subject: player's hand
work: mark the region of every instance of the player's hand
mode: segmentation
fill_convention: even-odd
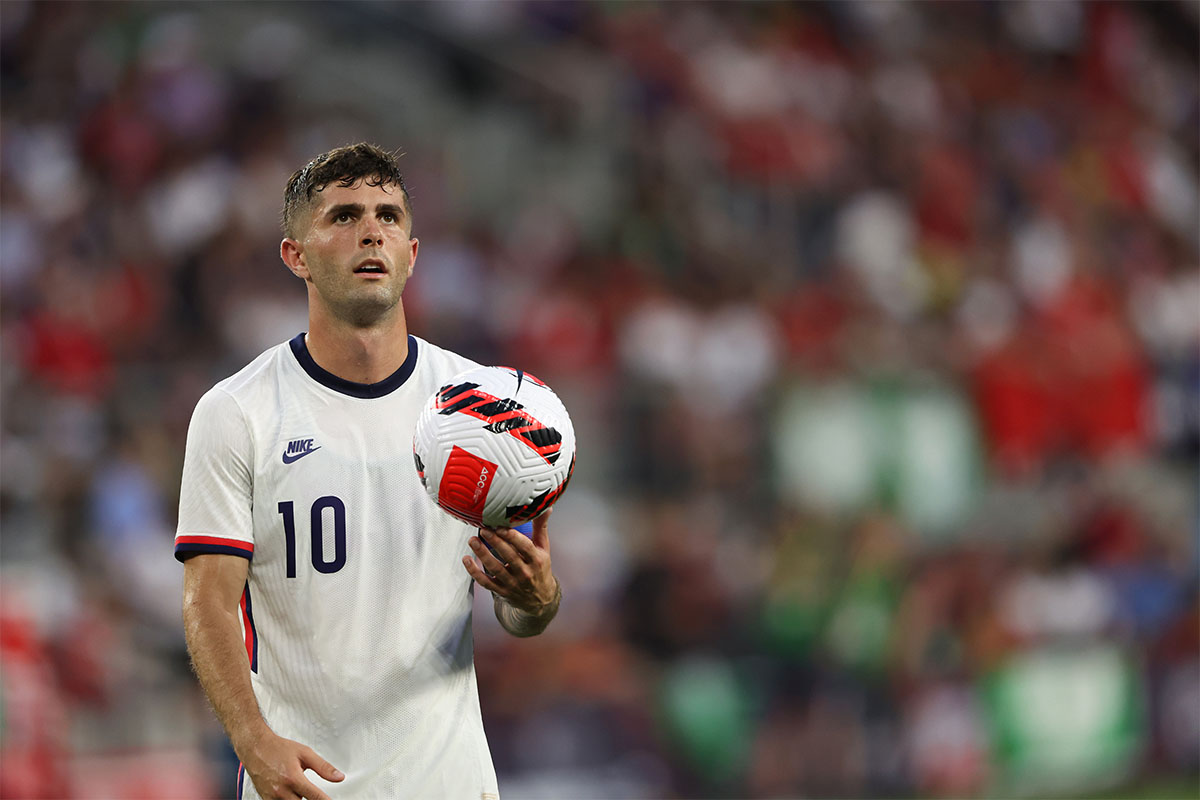
[[[465,556],[463,560],[466,569],[477,583],[502,598],[512,606],[534,616],[540,616],[556,600],[557,582],[551,571],[547,512],[533,521],[532,537],[528,537],[511,528],[479,528],[479,536],[471,538],[469,544],[476,557]]]
[[[328,781],[341,782],[345,775],[307,746],[269,732],[257,741],[243,759],[243,765],[259,795],[265,800],[330,800],[329,796],[309,781],[304,773],[309,768]]]

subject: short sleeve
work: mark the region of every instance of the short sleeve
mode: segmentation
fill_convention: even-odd
[[[220,387],[214,387],[201,398],[193,413],[188,432],[181,485],[178,524],[175,541],[175,557],[181,561],[200,553],[232,554],[251,559],[254,551],[252,518],[253,476],[253,443],[245,415],[233,396]]]

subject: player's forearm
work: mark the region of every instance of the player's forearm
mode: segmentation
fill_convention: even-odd
[[[513,636],[524,638],[534,636],[543,632],[558,612],[562,597],[561,586],[555,578],[555,588],[552,600],[536,612],[531,612],[515,607],[498,595],[494,596],[494,608],[495,614],[502,627]]]
[[[253,741],[269,730],[258,706],[250,680],[249,662],[241,634],[240,623],[236,615],[211,603],[190,600],[184,604],[185,635],[194,670],[219,720],[224,727],[236,752],[243,757]]]

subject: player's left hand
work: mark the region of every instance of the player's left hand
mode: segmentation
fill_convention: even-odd
[[[557,581],[552,574],[548,530],[549,511],[533,521],[532,537],[528,537],[511,528],[479,528],[479,536],[471,537],[469,544],[476,557],[464,556],[463,562],[468,572],[477,583],[502,598],[511,605],[529,614],[539,616],[554,602],[557,591]]]

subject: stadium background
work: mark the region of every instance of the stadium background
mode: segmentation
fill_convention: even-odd
[[[580,439],[577,477],[554,517],[553,559],[566,590],[560,619],[536,641],[506,639],[483,603],[476,611],[477,673],[502,790],[507,798],[1196,796],[1200,736],[1197,480],[1200,326],[1196,3],[762,3],[168,4],[0,2],[0,289],[2,293],[2,770],[2,797],[186,798],[230,795],[234,760],[186,665],[172,537],[184,437],[192,405],[209,385],[305,327],[304,292],[278,261],[277,211],[287,174],[317,151],[363,138],[402,149],[423,250],[405,301],[414,332],[484,362],[521,365],[556,386],[572,411]]]

